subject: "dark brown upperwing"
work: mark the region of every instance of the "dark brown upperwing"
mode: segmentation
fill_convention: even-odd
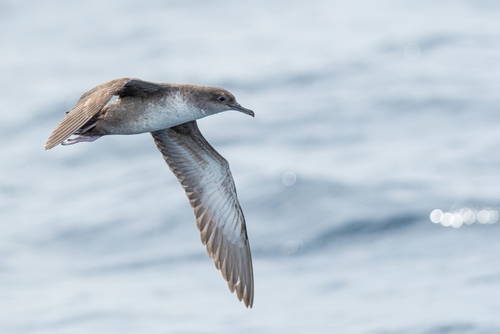
[[[106,105],[113,95],[125,85],[131,79],[127,78],[123,78],[119,79],[115,79],[97,86],[83,94],[77,103],[73,108],[57,126],[50,136],[46,144],[45,149],[47,150],[52,148],[59,144],[69,137],[77,130],[81,127],[100,111]]]
[[[160,84],[144,81],[137,79],[133,79],[128,82],[120,89],[116,93],[120,98],[127,97],[135,97],[144,98],[156,95],[157,94],[164,94],[173,88],[167,84]]]

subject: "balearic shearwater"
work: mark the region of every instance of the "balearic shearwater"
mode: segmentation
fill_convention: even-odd
[[[239,300],[243,300],[247,307],[252,307],[254,292],[252,261],[244,216],[238,200],[235,185],[227,162],[203,137],[197,126],[196,119],[233,109],[254,116],[253,111],[242,107],[231,93],[221,88],[186,84],[162,83],[152,83],[137,79],[121,78],[104,83],[84,93],[77,103],[59,124],[50,136],[44,149],[49,150],[59,144],[68,145],[80,142],[93,141],[104,135],[119,134],[136,134],[150,132],[164,159],[183,187],[194,211],[198,228],[201,233],[201,240],[207,249],[208,255],[214,260],[216,268],[220,270],[231,291],[236,293]],[[113,96],[119,96],[115,101],[108,103]],[[72,134],[78,137],[68,139]]]

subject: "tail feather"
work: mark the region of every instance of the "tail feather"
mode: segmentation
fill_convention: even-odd
[[[58,145],[69,137],[91,119],[93,117],[82,113],[68,113],[64,119],[63,119],[52,133],[49,138],[45,146],[45,150],[48,150]]]

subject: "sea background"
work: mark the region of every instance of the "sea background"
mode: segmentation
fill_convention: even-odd
[[[496,223],[500,206],[500,2],[487,0],[355,1],[103,1],[40,1],[0,1],[0,333],[496,333],[500,333],[500,223]],[[241,104],[257,113],[254,119],[237,112],[223,113],[197,122],[208,141],[229,161],[246,218],[254,263],[255,300],[253,309],[246,309],[229,290],[201,244],[192,211],[180,185],[165,164],[149,135],[104,137],[91,144],[86,143],[44,151],[46,138],[83,92],[101,83],[118,77],[134,77],[157,82],[185,82],[224,87],[234,93]]]

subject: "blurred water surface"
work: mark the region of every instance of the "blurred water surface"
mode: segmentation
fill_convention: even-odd
[[[496,333],[500,332],[500,263],[499,224],[432,224],[430,212],[498,212],[500,193],[500,113],[500,5],[494,1],[247,1],[91,1],[79,2],[35,1],[0,1],[0,169],[0,333]],[[256,291],[254,308],[249,310],[236,300],[206,255],[184,193],[158,153],[150,136],[104,137],[93,143],[42,150],[50,132],[82,93],[100,83],[120,76],[163,82],[185,82],[221,86],[233,92],[241,104],[256,111],[255,120],[234,111],[198,121],[203,134],[230,163],[246,218],[254,259]]]

